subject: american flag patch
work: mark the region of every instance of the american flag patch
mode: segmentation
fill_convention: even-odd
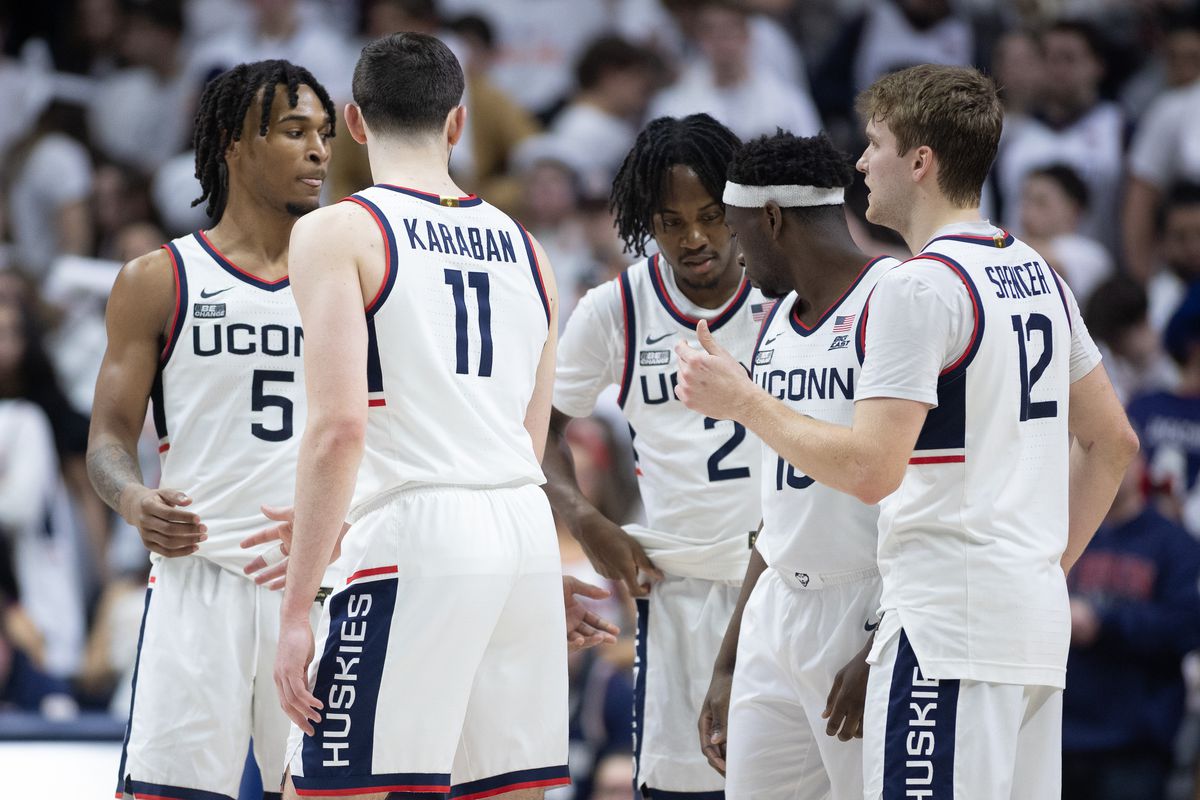
[[[759,303],[751,305],[752,319],[756,322],[762,322],[771,311],[776,301],[768,301],[770,302]]]
[[[856,315],[850,315],[846,316],[836,316],[834,322],[832,329],[833,332],[838,333],[844,333],[850,331],[854,322]]]

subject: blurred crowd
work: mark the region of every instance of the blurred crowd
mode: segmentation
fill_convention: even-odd
[[[125,716],[148,561],[140,540],[91,491],[83,464],[92,391],[105,341],[103,315],[107,293],[121,263],[206,224],[190,146],[195,103],[206,80],[241,61],[284,57],[310,69],[340,105],[350,100],[351,71],[362,42],[399,29],[435,33],[451,45],[467,72],[468,132],[450,162],[460,186],[517,215],[545,246],[558,275],[565,320],[579,295],[627,266],[607,205],[610,182],[644,121],[707,111],[744,139],[785,129],[805,136],[824,130],[855,156],[863,144],[854,96],[882,74],[920,62],[978,65],[997,78],[1008,113],[999,156],[985,191],[984,215],[1032,243],[1072,287],[1142,440],[1143,453],[1091,548],[1070,576],[1074,629],[1064,725],[1065,795],[1075,797],[1191,797],[1200,738],[1200,626],[1200,4],[1189,0],[189,0],[47,0],[0,6],[0,531],[0,709],[20,709],[62,721],[90,708]],[[577,784],[556,797],[630,798],[631,642],[613,647],[572,657],[572,768]],[[638,507],[628,444],[615,410],[575,423],[569,433],[582,488],[607,517],[634,520]],[[335,139],[327,200],[334,201],[371,183],[364,151],[344,133]],[[907,255],[896,236],[865,222],[862,183],[848,197],[852,229],[865,251]],[[560,536],[565,571],[602,583],[568,533]],[[604,613],[633,629],[617,586]],[[151,435],[142,462],[149,482],[159,469]]]

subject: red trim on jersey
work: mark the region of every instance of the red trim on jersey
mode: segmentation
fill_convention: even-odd
[[[944,375],[956,369],[967,359],[974,349],[979,335],[980,309],[970,282],[966,276],[962,274],[959,267],[950,261],[935,254],[920,254],[909,261],[924,259],[936,261],[948,267],[966,286],[972,304],[974,320],[972,334],[964,351],[956,361],[942,370],[940,374]],[[991,237],[979,237],[987,239]]]
[[[273,281],[268,281],[239,267],[220,251],[208,238],[206,234],[202,229],[196,232],[204,241],[230,268],[252,280],[270,286],[274,286],[289,280],[289,276],[285,274],[284,276]]]
[[[386,398],[375,398],[368,400],[368,407],[381,407],[386,405]]]
[[[150,576],[148,583],[152,585],[156,583],[156,576]]]
[[[908,463],[911,465],[934,464],[955,463],[965,463],[965,455],[948,455],[946,456],[936,456],[916,457],[910,458]]]
[[[368,212],[378,227],[383,238],[385,259],[385,271],[379,288],[371,300],[365,307],[365,312],[370,313],[375,309],[389,282],[390,273],[394,266],[391,262],[391,255],[388,240],[388,230],[384,223],[370,206],[353,196],[349,196],[343,200],[352,202]]]
[[[160,353],[160,361],[165,360],[172,346],[178,321],[181,311],[181,290],[179,273],[181,266],[177,261],[170,247],[163,245],[163,249],[167,252],[172,265],[172,272],[175,289],[175,304],[173,313],[163,349]]]
[[[299,796],[317,796],[324,797],[358,795],[375,792],[429,793],[434,794],[444,794],[449,792],[451,787],[447,785],[387,785],[383,786],[369,786],[334,789],[294,789]]]
[[[176,798],[159,795],[154,795],[134,792],[133,797],[137,800],[179,800]],[[121,797],[123,795],[117,795],[117,797]]]
[[[169,450],[170,448],[170,443],[167,443],[159,445],[158,450],[160,454]]]
[[[466,196],[450,197],[402,186],[395,184],[387,184],[385,183],[378,186],[389,188],[398,189],[427,197],[440,202],[445,196],[449,199],[454,199],[460,202],[478,199],[476,194],[470,194]]]
[[[347,578],[346,583],[349,584],[359,579],[385,574],[394,574],[398,573],[398,565],[373,568],[357,571]],[[391,791],[401,791],[397,789],[391,789]]]
[[[701,320],[684,313],[674,303],[667,290],[660,271],[661,255],[656,253],[653,257],[654,261],[654,267],[651,271],[652,279],[659,289],[658,293],[663,302],[667,304],[672,312],[688,322],[694,329]],[[724,311],[708,322],[711,331],[713,327],[722,325],[733,313],[741,307],[741,302],[750,289],[749,278],[744,276],[742,282],[730,299],[729,304]]]
[[[540,264],[532,238],[524,226],[518,223],[518,225],[526,241],[532,260],[532,264],[536,278],[539,297],[545,309],[547,317],[548,325],[550,321],[550,312],[549,301]]]
[[[454,800],[479,800],[504,793],[530,788],[547,787],[571,784],[571,780],[568,776],[541,780],[521,782],[458,796]]]
[[[868,261],[860,270],[841,295],[819,315],[814,325],[810,327],[801,321],[798,314],[797,306],[793,304],[791,315],[794,322],[801,327],[810,332],[821,326],[826,320],[832,311],[836,309],[857,286],[862,277],[869,268],[883,257],[875,257]]]

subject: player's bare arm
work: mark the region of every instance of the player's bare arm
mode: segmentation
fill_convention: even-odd
[[[867,685],[870,669],[867,658],[874,644],[875,636],[873,631],[867,638],[863,647],[837,673],[827,699],[826,709],[822,713],[822,718],[827,719],[826,734],[847,742],[853,738],[863,738],[863,724]]]
[[[530,236],[543,283],[549,310],[549,327],[547,337],[537,369],[534,390],[527,408],[524,425],[530,436],[536,457],[541,461],[545,453],[551,414],[558,336],[559,300],[553,267],[545,251],[538,241]]]
[[[698,726],[700,746],[709,764],[721,774],[725,775],[728,714],[738,644],[743,613],[750,596],[759,578],[768,566],[758,550],[753,548],[738,599],[716,658],[709,688],[702,703]]]
[[[368,285],[373,293],[383,272],[384,256],[378,230],[366,212],[349,203],[316,210],[295,223],[289,246],[289,274],[305,331],[305,360],[308,418],[298,458],[294,529],[282,605],[280,639],[275,668],[275,680],[284,712],[308,734],[323,705],[310,693],[306,670],[314,652],[309,616],[312,603],[347,514],[363,452],[367,410],[367,331],[364,310]]]
[[[1128,467],[1139,447],[1137,438],[1117,397],[1102,363],[1070,386],[1068,427],[1073,439],[1070,456],[1068,542],[1061,561],[1064,572],[1068,572],[1082,553],[1107,513]]]
[[[197,515],[184,509],[192,499],[175,487],[146,488],[138,462],[137,445],[146,417],[147,406],[164,342],[175,311],[176,295],[173,271],[167,251],[159,250],[128,262],[118,275],[110,296],[106,313],[107,347],[97,380],[87,454],[88,475],[99,496],[138,531],[147,549],[167,557],[191,555],[205,537],[205,528]]]
[[[677,396],[687,407],[713,418],[737,420],[755,433],[769,447],[814,480],[854,496],[866,504],[874,505],[899,487],[929,408],[927,404],[904,399],[876,398],[856,402],[853,426],[849,427],[823,422],[800,414],[782,404],[758,387],[739,363],[714,341],[703,320],[697,330],[703,352],[680,342],[675,349],[680,363]]]

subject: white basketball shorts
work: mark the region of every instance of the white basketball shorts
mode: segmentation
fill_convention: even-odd
[[[774,568],[762,573],[744,609],[729,709],[726,793],[729,800],[862,800],[862,740],[844,742],[826,734],[827,721],[821,718],[836,673],[863,648],[877,624],[881,586],[876,568],[833,576],[820,585],[809,580],[807,588]]]
[[[741,589],[737,583],[669,576],[653,585],[649,598],[637,600],[638,619],[634,722],[635,786],[647,788],[651,797],[678,800],[719,800],[724,797],[724,778],[709,765],[700,750],[697,729],[700,708],[708,688],[716,655]]]
[[[954,679],[929,680],[924,675],[896,614],[888,613],[882,622],[869,681],[864,726],[864,797],[885,800],[1058,800],[1061,796],[1061,739],[1062,693],[1058,688]]]
[[[267,798],[278,797],[286,763],[286,746],[290,723],[281,710],[273,680],[281,595],[255,585],[253,581],[196,556],[159,560],[152,569],[139,641],[129,721],[119,771],[116,797],[167,798],[174,800],[231,800],[236,799],[251,737]]]
[[[344,578],[324,606],[309,676],[313,692],[325,705],[312,737],[293,726],[288,748],[291,778],[299,795],[323,797],[377,792],[448,793],[455,798],[479,798],[523,788],[548,787],[567,783],[568,701],[567,651],[560,557],[549,504],[540,486],[498,489],[431,487],[401,491],[357,521],[346,535],[339,565]]]

